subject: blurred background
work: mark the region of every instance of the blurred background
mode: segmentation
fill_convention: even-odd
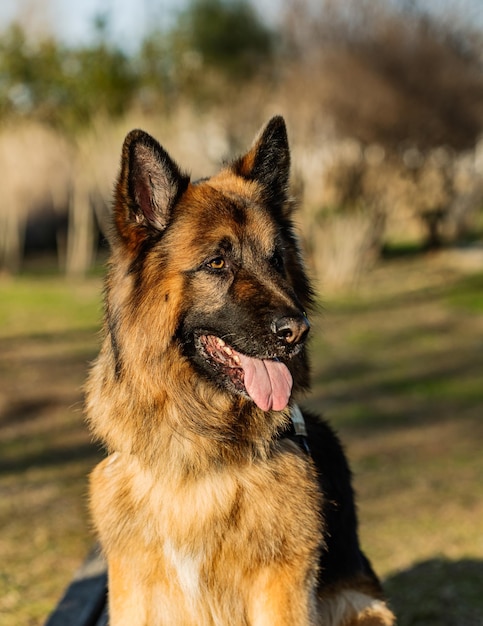
[[[135,126],[149,131],[194,178],[214,173],[220,163],[247,148],[260,126],[276,113],[286,117],[292,150],[292,186],[299,201],[298,222],[309,269],[321,298],[313,334],[313,391],[305,403],[327,416],[342,435],[356,476],[363,541],[403,625],[478,626],[483,625],[483,457],[481,453],[483,390],[483,7],[478,0],[182,0],[90,0],[78,4],[62,0],[1,0],[0,11],[0,623],[41,625],[94,542],[86,509],[86,476],[103,452],[89,440],[82,416],[82,386],[89,362],[96,356],[102,311],[102,280],[111,197],[124,135]]]

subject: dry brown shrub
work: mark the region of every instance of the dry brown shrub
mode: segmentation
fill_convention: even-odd
[[[43,211],[53,211],[61,214],[66,212],[71,189],[73,154],[72,147],[64,137],[49,128],[29,121],[3,127],[0,132],[0,185],[2,189],[2,196],[0,204],[0,267],[14,273],[22,263],[25,230],[28,219]],[[61,254],[65,255],[65,242],[59,240],[58,247]]]
[[[397,10],[394,5],[376,0],[347,0],[340,2],[325,0],[316,6],[296,0],[286,21],[286,36],[295,52],[293,64],[288,59],[285,77],[287,91],[297,97],[303,94],[313,99],[314,112],[330,117],[339,135],[354,137],[366,144],[378,143],[392,150],[413,145],[425,150],[441,145],[448,145],[457,150],[472,148],[482,128],[483,116],[483,81],[480,53],[482,34],[468,26],[463,27],[454,20],[439,20],[421,12]],[[310,90],[303,89],[310,84]]]
[[[380,244],[380,235],[384,225],[384,216],[378,212],[361,205],[349,211],[342,211],[325,215],[321,215],[317,221],[317,228],[313,230],[312,244],[315,251],[313,258],[313,268],[318,282],[324,292],[331,291],[353,287],[359,279],[374,263],[377,258]]]

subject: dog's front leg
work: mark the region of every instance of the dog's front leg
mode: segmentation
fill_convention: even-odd
[[[121,559],[111,557],[108,560],[108,584],[109,626],[148,626],[146,611],[146,600],[142,586],[138,584],[135,576],[128,575],[133,570],[123,565]]]
[[[291,567],[281,568],[268,568],[256,578],[251,599],[249,603],[249,624],[253,626],[314,626],[318,623],[316,616],[316,594],[313,586],[307,582],[310,576],[301,576]]]

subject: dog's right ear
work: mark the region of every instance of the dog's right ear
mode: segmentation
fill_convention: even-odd
[[[290,153],[285,122],[282,116],[274,116],[262,130],[249,151],[232,164],[232,168],[236,174],[250,180],[256,181],[261,186],[263,200],[275,208],[283,210],[286,205],[288,194],[290,166]]]
[[[189,177],[182,173],[177,165],[155,139],[142,130],[133,130],[127,136],[123,144],[120,174],[116,185],[114,218],[116,229],[123,241],[130,247],[136,248],[148,233],[158,233],[164,231],[168,224],[175,204],[189,183]]]

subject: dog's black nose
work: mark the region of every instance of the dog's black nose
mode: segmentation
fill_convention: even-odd
[[[276,319],[272,324],[272,329],[275,334],[287,344],[297,344],[303,342],[310,329],[310,324],[308,320],[303,314],[299,316],[286,316]]]

